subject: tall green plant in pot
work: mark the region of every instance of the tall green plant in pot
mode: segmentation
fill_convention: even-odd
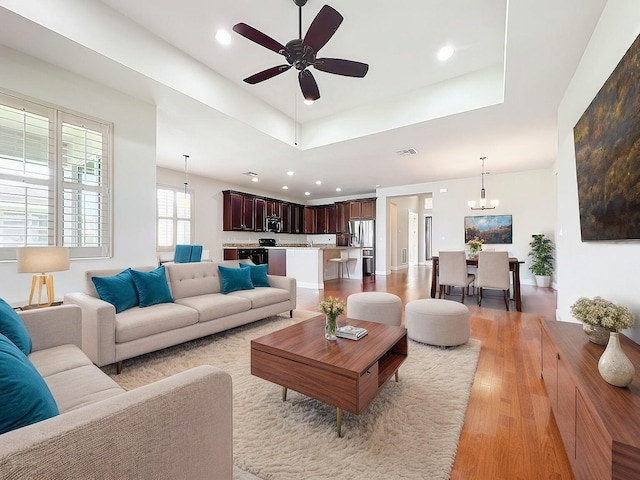
[[[537,285],[541,287],[549,287],[551,282],[551,277],[554,270],[554,251],[555,247],[553,243],[550,239],[546,238],[544,234],[533,234],[530,244],[530,251],[528,255],[530,259],[530,263],[529,268],[535,277]]]

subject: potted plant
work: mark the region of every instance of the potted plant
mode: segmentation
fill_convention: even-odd
[[[540,287],[549,287],[551,282],[551,276],[554,270],[554,244],[550,239],[546,238],[544,234],[533,234],[530,244],[530,251],[528,255],[530,259],[529,269],[536,278],[536,284]]]
[[[585,332],[589,337],[590,341],[602,345],[606,345],[609,340],[609,332],[616,332],[634,326],[634,317],[628,308],[620,306],[598,296],[591,299],[582,296],[570,307],[573,317],[583,323],[583,328]]]

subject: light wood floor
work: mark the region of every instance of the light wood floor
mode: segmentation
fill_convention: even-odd
[[[482,348],[451,480],[478,479],[482,480],[551,479],[569,480],[574,478],[551,409],[541,377],[540,334],[540,319],[555,319],[556,298],[554,290],[522,285],[523,313],[516,312],[513,303],[511,312],[506,312],[501,295],[494,298],[483,295],[483,306],[478,309],[476,295],[464,299],[471,312],[471,336],[482,341]],[[317,311],[319,301],[329,296],[345,299],[349,294],[364,291],[386,291],[398,295],[403,303],[422,298],[429,298],[431,267],[418,266],[388,276],[366,277],[364,281],[347,279],[326,282],[324,291],[298,289],[297,308]],[[459,296],[447,297],[459,301]]]

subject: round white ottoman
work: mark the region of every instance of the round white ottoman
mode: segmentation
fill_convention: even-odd
[[[350,318],[370,321],[392,325],[400,325],[402,317],[402,303],[400,298],[396,295],[384,292],[362,292],[347,296],[347,316]]]
[[[470,330],[469,310],[465,305],[458,302],[441,299],[422,299],[409,302],[405,308],[405,324],[409,338],[419,342],[443,347],[460,345],[465,343],[469,340]]]

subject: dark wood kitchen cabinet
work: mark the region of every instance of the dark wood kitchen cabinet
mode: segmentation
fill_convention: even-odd
[[[367,219],[375,219],[376,213],[376,198],[372,199],[366,199],[361,201],[361,206],[362,218]]]
[[[265,222],[266,210],[266,200],[263,198],[257,197],[255,198],[254,213],[254,225],[255,231],[260,232],[265,231],[266,226]]]
[[[286,249],[269,249],[268,264],[268,274],[271,275],[286,276]]]
[[[349,228],[348,226],[349,220],[348,203],[344,202],[340,202],[335,204],[336,208],[336,233],[349,233]]]
[[[273,199],[267,199],[265,200],[266,206],[266,216],[271,217],[280,217],[281,215],[280,206],[281,208],[281,202],[278,201]]]
[[[313,233],[319,233],[317,234],[327,233],[326,231],[327,219],[327,215],[326,208],[322,206],[318,206],[316,209],[316,217],[315,228]]]
[[[298,204],[291,204],[291,209],[290,216],[291,220],[289,233],[295,234],[299,234],[304,233],[304,212],[305,208],[304,205]]]
[[[238,260],[238,256],[237,249],[235,248],[224,248],[223,251],[223,260]]]
[[[639,373],[627,388],[615,387],[604,381],[598,372],[598,361],[605,347],[590,342],[582,330],[582,324],[555,321],[542,321],[541,344],[542,352],[542,375],[555,419],[576,479],[614,479],[618,480],[638,478],[640,471],[640,385]],[[621,334],[620,341],[624,351],[634,365],[640,365],[640,346]]]
[[[337,223],[337,211],[335,205],[329,205],[325,207],[326,213],[326,233],[336,233]]]
[[[349,202],[349,218],[368,219],[375,219],[375,206],[376,198],[370,198],[368,199],[354,200]]]
[[[238,192],[228,191],[223,191],[223,231],[241,230],[250,231],[255,230],[255,197],[246,195]]]
[[[291,233],[291,204],[284,202],[280,206],[281,230],[282,233]]]
[[[308,207],[304,207],[304,233],[309,234],[316,233],[316,208],[311,206],[306,206]]]
[[[315,207],[315,230],[313,233],[319,234],[332,233],[336,233],[336,209],[335,205],[323,205]]]

